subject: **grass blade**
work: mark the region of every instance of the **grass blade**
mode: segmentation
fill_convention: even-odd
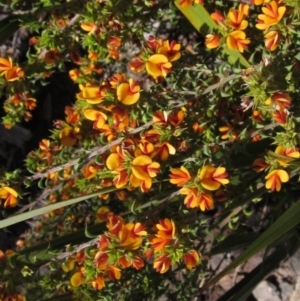
[[[71,199],[53,204],[40,208],[30,211],[16,215],[0,221],[0,229],[9,226],[29,219],[37,216],[51,212],[51,211],[59,209],[67,206],[72,205],[91,198],[95,197],[99,195],[104,194],[118,190],[114,187],[110,187],[108,188],[102,189],[96,192]]]
[[[217,282],[224,276],[230,272],[235,268],[247,260],[261,250],[268,246],[273,242],[278,239],[290,230],[294,228],[300,221],[299,217],[300,215],[300,202],[293,205],[274,222],[266,231],[262,234],[239,256],[228,266],[220,273],[201,288],[201,292],[213,285]]]

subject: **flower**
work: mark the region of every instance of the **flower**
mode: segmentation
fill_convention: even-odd
[[[192,5],[193,4],[203,4],[204,2],[204,0],[180,0],[179,5],[184,8]]]
[[[171,244],[175,238],[175,232],[176,230],[175,225],[173,221],[167,218],[163,219],[165,220],[160,220],[158,224],[156,224],[156,229],[157,227],[158,231],[154,236],[149,239],[149,241],[151,245],[154,250],[154,252],[158,252],[164,249],[166,246]]]
[[[171,169],[171,174],[169,175],[171,179],[170,178],[170,183],[175,184],[178,186],[176,187],[181,187],[188,182],[191,178],[191,177],[188,170],[183,166],[181,166],[180,169],[174,168]]]
[[[134,104],[139,100],[140,96],[140,87],[138,82],[134,82],[133,79],[129,79],[129,81],[124,83],[122,83],[118,86],[117,91],[117,97],[120,102],[126,105],[130,105]]]
[[[284,156],[291,158],[296,158],[294,159],[300,158],[300,154],[298,150],[291,148],[285,148],[284,146],[280,145],[276,147],[275,153],[279,155]],[[281,165],[285,167],[289,165],[291,161],[292,160],[276,157],[276,159]]]
[[[131,168],[132,172],[132,174],[130,178],[130,182],[134,188],[135,187],[141,186],[141,187],[143,191],[147,191],[151,188],[152,184],[152,177],[156,177],[157,173],[159,173],[160,164],[157,162],[153,162],[151,158],[149,156],[145,155],[140,155],[133,160]]]
[[[13,189],[9,187],[5,186],[1,188],[0,189],[0,199],[4,199],[4,208],[9,208],[14,207],[17,205],[17,201],[18,193]]]
[[[227,36],[227,43],[228,47],[232,50],[237,50],[242,53],[243,53],[245,48],[246,50],[248,46],[246,45],[250,43],[250,39],[246,39],[246,35],[243,31],[237,30],[232,32]]]
[[[183,256],[183,259],[186,266],[189,270],[193,269],[199,263],[200,259],[197,251],[195,250],[191,250]]]
[[[227,25],[232,28],[236,30],[242,30],[246,29],[248,25],[248,21],[244,20],[244,14],[242,11],[234,9],[230,9],[230,10],[227,17]]]
[[[105,123],[106,119],[107,121],[107,116],[103,113],[99,111],[92,109],[84,109],[83,112],[84,116],[89,120],[94,121],[93,128],[98,130],[102,128]]]
[[[125,249],[130,250],[137,250],[141,245],[143,240],[142,240],[141,236],[143,236],[147,235],[147,232],[145,231],[145,227],[139,223],[129,223],[125,225],[124,225],[121,230],[118,234],[119,240],[120,238],[120,243]]]
[[[214,205],[213,199],[211,195],[212,194],[201,192],[196,188],[183,188],[180,190],[180,194],[185,195],[186,195],[184,202],[187,208],[191,208],[200,207],[198,208],[202,211],[213,209]]]
[[[165,40],[159,48],[158,47],[157,53],[166,56],[170,62],[178,60],[181,56],[180,49],[181,49],[181,45],[177,43],[175,42],[177,41],[172,41],[170,44],[168,40]]]
[[[280,33],[277,31],[271,31],[264,35],[265,39],[265,46],[268,50],[272,51],[276,50],[280,42]]]
[[[108,214],[112,212],[110,211],[109,207],[105,206],[101,206],[97,211],[96,214],[96,218],[98,222],[103,222],[108,220]]]
[[[105,283],[103,275],[98,275],[97,278],[92,281],[92,285],[95,290],[101,290],[104,286],[105,288]]]
[[[263,158],[259,158],[255,159],[252,165],[254,169],[256,172],[260,172],[264,170],[269,167],[269,164],[267,163],[266,162]]]
[[[78,287],[84,283],[85,282],[85,278],[83,273],[81,272],[83,271],[80,271],[76,272],[76,273],[72,275],[70,282],[73,287]]]
[[[63,129],[62,129],[59,135],[62,144],[66,146],[73,146],[76,144],[79,139],[81,139],[80,128],[76,127],[76,128],[67,127]]]
[[[265,178],[267,180],[265,184],[265,186],[267,189],[271,189],[273,192],[276,188],[276,191],[280,191],[281,187],[281,183],[285,183],[289,181],[289,177],[288,173],[284,170],[280,169],[276,169],[269,173]]]
[[[216,167],[209,165],[205,165],[198,174],[198,177],[200,180],[201,185],[206,189],[212,191],[217,190],[220,188],[221,184],[225,185],[229,183],[229,180],[227,179],[228,175],[225,168],[224,167],[214,168]]]
[[[161,54],[155,54],[151,56],[150,56],[146,62],[145,66],[146,66],[147,73],[151,76],[156,80],[161,76],[164,77],[168,76],[166,75],[171,72],[172,65],[171,63],[165,55]]]
[[[207,48],[212,49],[216,48],[220,46],[220,43],[221,37],[217,35],[211,34],[207,34],[205,40],[205,44]]]
[[[258,17],[258,22],[255,27],[261,30],[266,30],[270,28],[268,27],[275,25],[279,23],[286,11],[286,7],[284,6],[280,6],[278,2],[278,1],[273,0],[275,1],[272,1],[264,7],[262,8],[263,14],[259,14]]]
[[[156,258],[153,263],[153,266],[156,270],[156,272],[160,272],[161,274],[166,273],[169,269],[171,265],[171,260],[169,256],[169,254],[163,254]]]

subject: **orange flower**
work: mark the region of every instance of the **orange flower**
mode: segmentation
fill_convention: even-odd
[[[62,130],[61,131],[59,135],[62,144],[66,146],[74,146],[77,142],[80,138],[81,140],[80,128],[76,127],[76,128],[67,127]]]
[[[94,121],[93,128],[98,130],[102,128],[105,123],[106,119],[107,121],[107,116],[103,113],[99,111],[92,109],[84,109],[83,112],[84,116],[89,120]]]
[[[177,185],[177,187],[181,187],[189,181],[190,181],[191,177],[188,170],[183,166],[181,166],[180,169],[174,168],[171,169],[171,174],[169,174],[170,178],[170,183]]]
[[[161,54],[155,54],[151,56],[150,56],[146,62],[145,66],[146,66],[147,73],[151,76],[156,80],[160,77],[166,77],[168,73],[172,72],[171,71],[172,65],[166,56]]]
[[[131,71],[139,73],[140,72],[143,70],[145,63],[140,57],[138,57],[134,58],[128,65],[130,71],[131,69]]]
[[[296,149],[290,148],[286,148],[283,146],[280,145],[276,147],[275,153],[279,155],[284,156],[291,158],[296,158],[294,159],[300,158],[300,153]],[[291,161],[291,160],[286,159],[282,158],[276,158],[276,159],[281,165],[285,167],[289,165]]]
[[[12,68],[13,67],[13,63],[11,58],[6,59],[4,58],[0,58],[0,71],[6,71]]]
[[[96,32],[97,28],[97,27],[94,22],[87,23],[83,22],[82,24],[81,22],[81,28],[85,31],[89,32],[88,35],[90,35]]]
[[[191,6],[193,4],[203,4],[204,2],[204,0],[180,0],[179,5],[184,8],[185,7]]]
[[[265,103],[268,105],[272,103],[272,101],[281,108],[290,108],[291,106],[291,98],[287,93],[279,92],[275,92],[271,97],[267,99]]]
[[[157,158],[159,160],[164,161],[168,159],[169,155],[173,155],[177,152],[176,151],[175,147],[171,145],[171,144],[167,142],[162,142],[164,143],[159,143],[155,145],[155,150],[152,156],[153,157]]]
[[[107,253],[102,251],[98,251],[95,256],[94,259],[95,266],[100,270],[105,270],[107,266],[109,258],[108,254]]]
[[[77,95],[79,97],[78,98],[86,100],[86,102],[90,103],[91,104],[98,104],[104,101],[105,96],[106,96],[105,92],[106,88],[103,84],[102,86],[88,85],[84,86],[80,85],[81,92]]]
[[[234,9],[230,9],[230,10],[227,17],[227,25],[232,28],[236,30],[242,30],[246,29],[248,25],[248,21],[244,20],[244,15],[242,11]]]
[[[201,185],[206,189],[212,191],[217,190],[220,188],[221,184],[224,185],[228,184],[229,180],[227,179],[228,175],[225,168],[224,167],[214,168],[216,167],[209,165],[205,165],[201,170],[198,175]]]
[[[93,163],[88,165],[87,165],[83,167],[82,172],[83,175],[85,179],[90,179],[94,178],[97,174],[98,171],[101,170],[101,167],[95,163]]]
[[[18,80],[23,77],[24,77],[24,70],[21,68],[17,66],[15,66],[10,69],[4,72],[6,80],[10,82]]]
[[[276,169],[269,173],[265,178],[267,180],[265,186],[267,189],[271,189],[273,192],[276,188],[276,191],[280,191],[281,187],[281,183],[285,183],[289,181],[289,177],[288,173],[284,170],[280,169]]]
[[[156,272],[158,272],[162,274],[167,272],[171,266],[171,260],[169,256],[169,254],[164,254],[162,255],[161,255],[154,260],[153,266],[156,270]]]
[[[190,250],[189,252],[184,255],[183,259],[185,264],[187,268],[188,269],[190,270],[197,266],[200,260],[198,253],[196,250]]]
[[[217,35],[211,34],[207,34],[206,36],[205,43],[206,47],[210,49],[212,49],[216,48],[220,46],[220,43],[221,37]]]
[[[122,83],[118,86],[117,91],[117,97],[120,102],[126,105],[130,105],[134,104],[139,100],[140,96],[140,87],[138,82],[134,82],[133,79],[129,79],[128,83]]]
[[[92,285],[95,290],[100,290],[105,287],[105,283],[103,275],[98,275],[97,278],[92,281]]]
[[[175,238],[175,232],[176,230],[174,222],[172,220],[166,218],[166,219],[162,220],[161,219],[157,225],[156,223],[156,229],[157,227],[158,231],[155,235],[156,236],[151,237],[149,241],[151,245],[154,250],[154,252],[158,252],[164,249],[166,246],[171,244]]]
[[[280,33],[277,31],[271,31],[264,35],[265,39],[265,46],[268,50],[272,51],[276,50],[280,42]]]
[[[200,207],[198,208],[202,211],[213,209],[214,205],[213,199],[211,195],[212,194],[201,192],[196,188],[182,188],[180,191],[181,194],[186,196],[184,200],[184,204],[185,204],[187,208],[191,208]]]
[[[279,1],[271,1],[270,4],[266,4],[266,6],[262,8],[263,14],[258,15],[258,22],[256,25],[257,28],[261,30],[267,30],[271,26],[278,24],[284,15],[286,11],[286,7],[284,6],[280,6],[278,2]]]
[[[285,124],[287,121],[287,114],[285,109],[281,108],[278,111],[277,109],[273,115],[273,119],[279,123],[280,124]]]
[[[237,30],[232,32],[227,36],[227,43],[228,47],[232,50],[237,50],[242,53],[243,53],[245,48],[246,50],[248,46],[246,45],[250,43],[250,39],[246,39],[246,35],[243,31]]]
[[[223,23],[225,20],[225,16],[219,11],[217,10],[211,14],[211,18],[218,23]]]
[[[78,80],[80,74],[80,70],[78,69],[73,69],[69,71],[69,76],[74,82]]]
[[[137,250],[141,245],[143,240],[142,240],[141,236],[147,235],[147,232],[145,231],[145,227],[139,223],[133,224],[135,223],[129,223],[123,226],[121,230],[118,234],[119,240],[120,238],[120,243],[125,249],[130,250]]]
[[[0,189],[0,199],[4,199],[4,208],[8,208],[15,207],[17,204],[18,193],[13,189],[9,187],[5,186],[1,188]]]
[[[173,40],[170,45],[169,40],[165,40],[159,48],[158,47],[157,53],[166,56],[170,62],[178,60],[181,56],[180,49],[181,49],[181,45],[177,43]]]
[[[118,268],[112,265],[108,265],[106,269],[106,273],[107,275],[110,280],[119,280],[121,277],[121,270]]]

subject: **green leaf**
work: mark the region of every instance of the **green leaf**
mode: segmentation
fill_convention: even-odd
[[[201,292],[205,290],[216,283],[227,274],[244,262],[279,238],[299,224],[300,220],[299,218],[300,214],[300,202],[293,205],[274,222],[264,233],[260,235],[258,239],[253,242],[248,248],[229,265],[220,273],[215,277],[206,283],[201,289]]]
[[[95,197],[99,195],[104,194],[118,190],[114,187],[110,187],[108,188],[102,189],[96,192],[79,197],[60,202],[46,206],[42,208],[36,209],[31,211],[16,215],[0,221],[0,228],[2,228],[21,222],[37,216],[51,212],[51,211],[59,209],[67,206],[72,205],[91,198]]]

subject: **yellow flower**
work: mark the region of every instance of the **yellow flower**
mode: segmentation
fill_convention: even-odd
[[[134,104],[139,100],[140,96],[140,87],[138,83],[139,82],[134,82],[133,79],[129,79],[128,84],[127,82],[123,83],[120,84],[117,89],[117,97],[120,102],[126,105],[130,105]]]
[[[266,6],[262,8],[263,14],[258,15],[258,22],[256,25],[257,28],[261,30],[266,30],[270,28],[268,27],[275,25],[279,23],[286,11],[286,7],[284,6],[280,6],[278,2],[277,1],[273,1],[269,3],[271,4],[266,4]]]
[[[156,80],[161,76],[165,78],[169,72],[170,74],[172,65],[166,56],[162,54],[155,54],[151,56],[150,56],[145,65],[146,67],[147,73],[151,76]]]
[[[228,175],[225,168],[224,167],[220,167],[216,168],[215,167],[210,165],[205,165],[201,170],[198,175],[198,177],[200,180],[201,185],[206,189],[212,191],[217,190],[220,188],[221,184],[225,185],[229,183],[229,180],[227,179]]]
[[[158,54],[162,54],[167,57],[170,62],[178,60],[181,56],[180,49],[181,49],[181,45],[177,43],[175,42],[177,41],[173,41],[172,40],[171,45],[168,40],[164,40],[166,41],[163,41],[162,46],[159,47],[157,52]]]
[[[232,32],[227,36],[227,43],[228,47],[232,50],[237,50],[242,53],[243,53],[244,49],[247,49],[248,46],[246,45],[250,43],[250,39],[246,39],[246,35],[243,31],[237,30]]]
[[[18,193],[13,189],[9,187],[5,186],[1,188],[0,189],[0,199],[4,199],[4,207],[7,208],[15,207],[17,205],[17,201]]]
[[[60,136],[61,142],[63,145],[68,146],[74,146],[77,142],[80,138],[81,140],[80,128],[76,127],[76,128],[67,127],[63,129],[62,129],[59,136]]]
[[[169,254],[165,254],[161,255],[153,261],[153,266],[156,270],[158,272],[162,274],[167,272],[171,266],[171,260],[169,256]]]
[[[228,14],[227,18],[227,25],[232,28],[236,30],[242,30],[246,29],[248,25],[248,21],[244,20],[244,13],[241,11],[235,9],[231,9]]]
[[[89,120],[94,121],[93,128],[98,130],[102,128],[105,123],[106,119],[107,121],[107,116],[103,113],[99,111],[92,109],[84,109],[83,112],[84,116]]]
[[[300,153],[296,149],[290,148],[286,148],[283,146],[280,145],[276,148],[275,153],[279,155],[297,159],[300,158]],[[276,159],[281,165],[286,167],[287,166],[289,165],[291,160],[286,159],[282,158],[276,158]]]
[[[280,191],[281,187],[281,183],[284,183],[289,181],[289,177],[288,173],[284,170],[280,169],[276,169],[268,174],[265,178],[267,180],[265,184],[265,186],[267,189],[271,189],[273,192],[276,188],[276,191]]]

